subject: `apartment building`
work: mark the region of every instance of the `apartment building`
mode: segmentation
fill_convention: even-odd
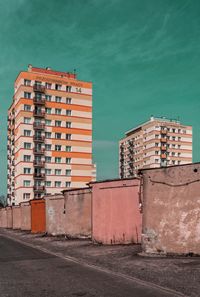
[[[119,141],[119,174],[121,178],[130,177],[135,175],[138,169],[145,168],[152,168],[186,164],[192,162],[192,127],[181,124],[178,120],[171,120],[164,117],[159,118],[151,117],[150,120],[125,133],[125,137]]]
[[[16,205],[23,201],[27,201],[33,199],[41,198],[46,194],[54,194],[66,188],[84,187],[87,183],[96,179],[96,169],[92,162],[92,83],[78,80],[76,74],[72,73],[55,71],[48,68],[45,69],[33,67],[30,64],[27,71],[20,72],[14,84],[14,92],[13,101],[8,113],[8,205]]]

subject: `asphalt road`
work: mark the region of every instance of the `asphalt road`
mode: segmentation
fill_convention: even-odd
[[[51,297],[74,297],[78,296],[91,297],[99,296],[100,297],[106,296],[111,297],[145,297],[149,296],[156,297],[162,297],[177,296],[172,293],[166,292],[158,288],[154,288],[136,281],[127,279],[93,268],[80,264],[75,263],[65,259],[49,254],[7,238],[0,234],[0,296],[3,297]]]

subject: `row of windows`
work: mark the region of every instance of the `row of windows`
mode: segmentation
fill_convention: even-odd
[[[71,158],[66,158],[56,157],[54,158],[55,162],[56,163],[60,163],[71,164]],[[31,162],[31,155],[24,155],[23,160],[25,162]],[[45,156],[45,161],[46,163],[50,163],[53,162],[53,158],[49,156]],[[35,156],[35,161],[38,163],[43,162],[42,158],[39,156]],[[64,161],[66,162],[63,162]]]
[[[38,120],[34,122],[35,124],[39,126],[40,125],[44,124],[45,123],[45,125],[50,126],[54,126],[52,125],[53,121],[51,120],[47,120],[46,118],[45,122],[40,121],[42,120]],[[64,125],[62,125],[64,121],[56,120],[55,119],[55,123],[54,121],[56,127],[61,127]],[[31,118],[29,117],[24,117],[24,124],[30,124],[31,122]],[[65,125],[67,128],[71,128],[71,125],[72,123],[68,121],[66,123],[65,121]]]
[[[62,151],[62,148],[65,147],[65,151],[70,152],[71,152],[71,146],[65,146],[59,145],[55,145],[54,148],[55,151]],[[44,147],[46,151],[50,151],[53,150],[53,145],[49,144],[45,144],[45,147]],[[28,142],[24,142],[24,149],[30,149],[32,148],[32,144]],[[40,144],[36,145],[35,148],[36,152],[37,150],[39,151],[43,149],[43,146]]]
[[[48,175],[52,175],[53,172],[55,176],[56,175],[63,175],[62,173],[64,172],[60,169],[53,169],[55,170],[49,169],[45,169],[45,174]],[[26,174],[31,174],[31,168],[26,168],[28,167],[24,168],[23,173]],[[67,176],[71,176],[71,171],[70,169],[66,169],[65,171],[65,175]],[[41,175],[41,171],[35,171],[35,173],[39,175],[40,173]]]
[[[59,133],[45,132],[45,135],[41,134],[43,133],[39,131],[36,131],[34,135],[35,137],[39,139],[39,138],[44,137],[50,139],[50,138],[61,139],[71,140],[71,134]],[[32,131],[30,130],[24,130],[23,135],[23,136],[30,137],[31,137],[32,133]],[[64,138],[61,136],[65,136]],[[51,136],[55,135],[54,136],[54,137]]]
[[[26,187],[30,187],[31,185],[31,181],[29,180],[24,180],[23,182],[23,186]],[[54,183],[54,187],[60,187],[62,186],[62,182],[60,181],[55,181]],[[45,186],[50,187],[53,185],[53,182],[49,181],[45,181]],[[71,185],[71,182],[65,182],[65,186],[68,187],[72,186]],[[36,186],[42,186],[42,184],[36,184]]]
[[[72,98],[69,97],[65,98],[58,96],[54,96],[54,97],[50,95],[45,95],[45,100],[49,102],[53,101],[59,103],[61,103],[72,104]],[[43,98],[42,94],[38,93],[37,94],[36,92],[35,97],[38,101],[43,99]],[[24,98],[29,99],[31,99],[31,93],[29,92],[24,92]],[[52,100],[53,99],[55,100]]]
[[[48,89],[63,90],[63,88],[64,88],[66,92],[72,92],[72,87],[70,86],[63,86],[60,84],[54,83],[56,84],[48,83],[46,81],[45,86],[45,88]],[[31,80],[25,79],[24,80],[24,85],[27,86],[31,86]],[[35,81],[34,84],[38,86],[42,86],[42,82],[40,81]],[[79,87],[77,87],[75,88],[76,92],[77,92],[81,93],[82,91],[83,90]]]
[[[37,107],[39,108],[35,108],[35,112],[36,114],[40,114],[46,112],[46,114],[54,114],[53,112],[53,108],[45,108],[45,111],[44,109],[40,107],[41,108]],[[30,112],[31,110],[31,105],[25,104],[24,105],[24,111],[26,111]],[[56,115],[60,115],[62,114],[62,110],[64,109],[56,108],[55,109],[55,113]],[[72,114],[72,110],[66,110],[65,113],[67,116],[71,116]]]

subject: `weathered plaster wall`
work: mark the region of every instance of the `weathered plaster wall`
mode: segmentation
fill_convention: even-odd
[[[12,211],[12,207],[6,207],[7,222],[7,228],[12,228],[13,226],[13,218]]]
[[[0,227],[5,228],[7,228],[7,213],[6,208],[1,208],[0,211]]]
[[[92,235],[93,241],[99,242],[105,244],[118,244],[141,243],[141,229],[142,219],[139,207],[139,201],[140,179],[125,179],[123,180],[117,180],[101,182],[91,184],[92,188]]]
[[[61,194],[57,195],[47,196],[45,197],[46,213],[46,231],[48,234],[55,235],[61,235],[65,234],[65,217],[64,200],[64,196]]]
[[[21,211],[20,206],[14,206],[12,207],[13,221],[13,229],[21,229]]]
[[[173,253],[184,254],[191,253],[200,254],[200,164],[190,164],[182,166],[177,166],[159,169],[147,170],[142,170],[144,183],[143,198],[143,217],[142,244],[144,252],[149,253]]]
[[[73,190],[65,191],[64,194],[64,198],[65,218],[65,234],[70,236],[73,237],[87,237],[91,236],[91,188],[82,188]]]
[[[31,207],[30,202],[23,202],[20,204],[21,210],[21,230],[28,231],[32,230],[31,229]]]

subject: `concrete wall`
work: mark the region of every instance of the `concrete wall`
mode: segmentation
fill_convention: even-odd
[[[141,214],[139,208],[139,197],[140,179],[124,179],[122,180],[115,180],[95,183],[91,184],[92,188],[92,240],[98,242],[105,244],[117,244],[140,243],[141,239]]]
[[[48,234],[55,235],[61,235],[65,234],[65,219],[64,200],[64,196],[61,194],[57,195],[45,196],[46,214],[46,231]]]
[[[149,253],[171,253],[184,254],[191,253],[200,254],[200,164],[189,164],[189,165],[169,167],[160,169],[144,170],[142,171],[144,184],[143,201],[143,213],[142,244],[144,252]]]
[[[23,202],[20,204],[21,212],[21,230],[26,231],[30,231],[31,229],[31,207],[30,202]]]
[[[7,228],[7,215],[6,208],[0,208],[0,227],[5,228]]]
[[[13,229],[21,229],[21,211],[20,206],[14,206],[12,207],[13,221]]]
[[[6,207],[7,222],[7,228],[12,228],[13,226],[13,220],[12,207]]]
[[[91,235],[91,188],[82,188],[77,189],[65,191],[64,190],[64,194],[65,216],[65,224],[64,226],[65,230],[65,234],[71,237],[90,237]]]

